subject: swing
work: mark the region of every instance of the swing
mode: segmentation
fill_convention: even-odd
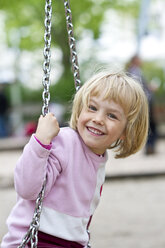
[[[44,53],[43,71],[44,73],[42,82],[43,86],[43,90],[42,97],[43,101],[42,114],[44,116],[49,112],[49,108],[50,94],[49,90],[50,84],[50,61],[51,53],[50,49],[51,45],[51,27],[52,5],[52,1],[50,0],[45,0],[45,30],[44,39],[45,43],[44,50],[43,55]],[[31,245],[31,248],[37,248],[38,240],[38,233],[40,222],[40,217],[42,209],[42,205],[44,197],[45,190],[46,184],[46,178],[45,178],[43,183],[42,188],[36,200],[36,204],[32,220],[30,226],[21,243],[17,248],[24,248],[30,241]],[[76,92],[81,86],[81,84],[79,72],[79,68],[77,55],[74,36],[73,32],[72,15],[69,3],[69,0],[62,0],[64,1],[64,5],[66,21],[67,30],[70,50],[70,54],[73,74]],[[87,247],[91,247],[89,243]],[[87,233],[89,234],[89,232],[87,229]]]

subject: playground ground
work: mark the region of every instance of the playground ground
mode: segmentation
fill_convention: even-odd
[[[91,228],[91,243],[93,248],[165,248],[165,237],[164,233],[165,225],[165,146],[165,139],[160,139],[157,144],[156,154],[148,156],[145,155],[143,151],[126,159],[115,160],[111,154],[107,164],[106,175],[106,181],[104,185],[101,202],[92,221]],[[13,172],[15,164],[22,151],[21,149],[12,150],[4,150],[0,152],[0,208],[0,240],[7,230],[5,223],[8,215],[16,200],[16,195],[13,186]]]

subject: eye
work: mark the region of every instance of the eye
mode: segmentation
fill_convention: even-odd
[[[116,115],[112,113],[109,113],[108,116],[109,118],[114,119],[118,119]]]
[[[97,108],[93,105],[89,105],[88,108],[93,111],[97,111]]]

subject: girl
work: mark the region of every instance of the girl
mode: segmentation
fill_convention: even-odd
[[[135,82],[134,80],[123,73],[119,73],[101,72],[94,76],[82,86],[80,90],[76,93],[73,103],[72,113],[70,121],[70,127],[60,128],[54,115],[50,113],[39,118],[38,126],[35,134],[33,134],[29,142],[25,147],[23,153],[18,162],[15,169],[15,187],[18,195],[17,202],[10,215],[7,221],[9,231],[5,236],[2,242],[2,248],[13,248],[19,245],[28,228],[31,221],[35,206],[35,201],[41,189],[45,177],[47,174],[47,181],[42,213],[41,212],[40,226],[38,236],[38,247],[65,247],[80,248],[87,247],[89,237],[87,231],[90,222],[93,214],[99,202],[103,183],[105,178],[105,163],[107,160],[107,149],[116,148],[116,158],[124,158],[138,151],[145,143],[148,131],[148,107],[146,97],[139,83]]]

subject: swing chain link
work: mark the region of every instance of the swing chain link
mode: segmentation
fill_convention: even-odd
[[[43,55],[44,55],[43,70],[44,73],[43,77],[42,82],[44,89],[42,94],[43,104],[42,111],[42,115],[45,116],[49,111],[48,105],[49,105],[50,98],[50,94],[49,90],[50,86],[50,70],[51,70],[50,66],[51,50],[50,51],[51,45],[51,28],[52,6],[52,1],[50,0],[45,0],[45,30],[44,39],[45,43]],[[36,202],[35,209],[32,220],[30,224],[30,226],[21,243],[17,248],[25,248],[25,246],[29,243],[31,244],[31,248],[37,248],[38,240],[38,232],[40,223],[40,219],[45,191],[47,178],[45,177],[42,187],[42,188],[37,198]],[[73,30],[72,17],[71,10],[69,4],[69,0],[64,0],[64,3],[66,19],[69,42],[71,57],[72,68],[73,72],[76,91],[81,87],[81,83],[80,79],[78,61],[75,43],[75,40],[73,36]],[[89,245],[88,243],[88,247],[92,247]]]
[[[48,107],[50,99],[50,94],[49,90],[50,82],[50,61],[51,53],[50,49],[51,45],[51,23],[52,9],[51,0],[46,0],[45,3],[45,30],[44,39],[45,43],[44,50],[44,59],[43,68],[44,74],[42,83],[43,83],[44,88],[42,96],[43,100],[43,101],[42,113],[44,117],[49,111]],[[40,223],[40,217],[42,209],[42,205],[44,197],[46,185],[46,176],[45,178],[42,187],[42,188],[37,198],[36,203],[35,209],[32,220],[31,224],[21,243],[17,248],[24,248],[29,242],[30,240],[31,244],[31,248],[37,248],[38,240],[38,231]]]
[[[23,248],[27,245],[30,240],[31,244],[31,248],[37,248],[38,240],[38,231],[40,223],[40,217],[42,209],[42,205],[44,197],[46,185],[46,178],[45,178],[43,183],[42,188],[37,198],[36,203],[35,210],[33,216],[32,221],[30,225],[29,229],[23,239],[21,243],[17,248]]]
[[[72,14],[69,2],[69,0],[64,0],[64,4],[66,20],[66,24],[67,28],[68,36],[69,41],[70,53],[72,68],[74,79],[76,91],[78,91],[81,86],[80,75],[79,70],[78,59],[76,49],[76,47],[73,28],[72,18]]]
[[[45,5],[45,23],[44,21],[45,26],[45,30],[44,39],[45,43],[43,55],[44,55],[43,70],[44,74],[43,77],[42,82],[44,89],[42,95],[43,102],[42,113],[44,117],[49,111],[48,107],[50,99],[50,94],[49,90],[50,84],[50,72],[51,68],[50,64],[51,52],[51,26],[52,8],[52,1],[50,0],[46,0]]]
[[[72,68],[74,79],[76,91],[78,91],[80,89],[81,85],[80,75],[79,70],[78,59],[76,50],[76,46],[75,41],[73,27],[72,18],[72,14],[69,2],[69,0],[64,0],[64,6],[65,10],[66,22],[67,29],[69,42],[70,52]],[[87,228],[87,233],[89,237],[89,241],[90,239],[90,233],[88,229]],[[88,241],[87,247],[90,248],[92,247]]]

